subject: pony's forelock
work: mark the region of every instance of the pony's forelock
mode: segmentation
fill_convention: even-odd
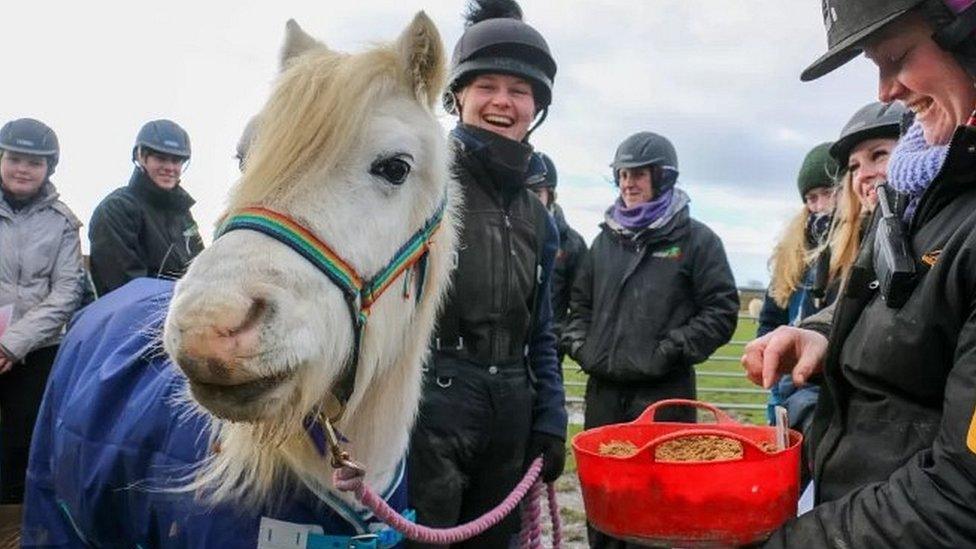
[[[249,205],[266,203],[290,194],[302,176],[312,173],[325,173],[335,167],[363,135],[362,124],[371,108],[384,96],[399,90],[408,93],[395,51],[391,46],[385,46],[355,55],[339,53],[322,48],[307,52],[292,61],[281,76],[275,90],[261,114],[262,127],[249,152],[248,168],[231,194],[230,211]]]

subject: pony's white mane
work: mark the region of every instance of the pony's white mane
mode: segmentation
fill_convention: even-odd
[[[367,482],[382,490],[389,481],[405,451],[420,399],[421,371],[436,314],[450,277],[452,250],[456,242],[460,196],[448,172],[448,147],[432,111],[444,78],[443,48],[432,22],[421,12],[394,45],[381,46],[356,55],[335,53],[308,37],[291,21],[278,85],[259,117],[261,122],[248,156],[246,173],[230,195],[228,213],[247,205],[262,204],[290,214],[318,234],[366,276],[382,268],[408,236],[420,228],[446,195],[448,211],[432,242],[422,297],[403,298],[405,283],[400,279],[375,303],[363,337],[354,392],[338,425],[354,458],[367,466]],[[297,295],[296,310],[276,311],[279,333],[263,334],[287,355],[276,358],[296,377],[292,393],[267,405],[277,406],[273,421],[232,422],[215,418],[186,391],[187,410],[209,417],[212,452],[185,485],[211,501],[230,501],[255,507],[266,503],[297,479],[317,494],[331,489],[331,470],[328,460],[318,455],[303,428],[303,419],[333,402],[328,390],[353,350],[353,329],[340,291],[290,249],[259,234],[241,231],[226,234],[196,260],[176,289],[166,330],[192,315],[219,314],[226,303],[240,298],[223,291],[225,286],[243,287],[270,298]],[[362,176],[348,173],[350,164],[371,159],[357,155],[375,154],[368,146],[409,147],[415,159],[412,184],[388,193],[405,204],[363,226],[363,213],[376,206],[375,196],[363,190]],[[177,346],[167,334],[167,349],[178,359]],[[240,260],[241,254],[258,253],[261,261]],[[227,267],[228,258],[239,262],[236,268]],[[322,362],[308,363],[311,355]]]

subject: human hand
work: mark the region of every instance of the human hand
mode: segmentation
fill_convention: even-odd
[[[579,351],[582,347],[584,343],[584,340],[576,340],[568,344],[566,350],[568,355],[579,363],[578,355]]]
[[[547,433],[537,432],[532,432],[529,441],[525,462],[526,469],[539,455],[543,456],[543,467],[539,477],[543,482],[550,483],[555,481],[562,474],[565,464],[566,448],[564,439]]]
[[[14,361],[10,358],[0,349],[0,375],[4,374],[10,371],[14,364]]]
[[[798,386],[804,385],[810,377],[822,370],[828,344],[828,339],[818,332],[793,327],[781,326],[772,332],[751,342],[745,347],[741,362],[749,380],[769,390],[782,374],[791,372],[794,383]]]

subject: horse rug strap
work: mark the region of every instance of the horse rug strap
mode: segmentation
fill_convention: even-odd
[[[329,278],[344,293],[354,330],[354,340],[351,363],[342,373],[332,392],[343,407],[353,392],[361,345],[362,333],[366,325],[372,306],[399,276],[416,265],[418,271],[416,301],[420,300],[426,276],[426,264],[432,237],[442,223],[447,199],[446,194],[430,219],[404,243],[385,267],[367,281],[346,261],[328,245],[303,225],[287,215],[262,206],[247,207],[230,216],[217,231],[217,238],[235,230],[250,230],[262,233],[288,246],[312,264]]]

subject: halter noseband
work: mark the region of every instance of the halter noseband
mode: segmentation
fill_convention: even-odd
[[[432,216],[399,249],[387,265],[367,281],[345,260],[311,231],[289,216],[262,206],[247,207],[237,212],[226,220],[218,229],[217,238],[234,230],[250,230],[262,233],[290,247],[328,277],[344,294],[353,326],[354,340],[351,361],[341,374],[332,391],[340,406],[338,415],[326,419],[337,420],[353,392],[360,355],[362,334],[370,314],[371,308],[397,277],[416,265],[417,271],[416,300],[420,299],[425,279],[427,262],[432,237],[442,223],[447,201],[446,195]]]

